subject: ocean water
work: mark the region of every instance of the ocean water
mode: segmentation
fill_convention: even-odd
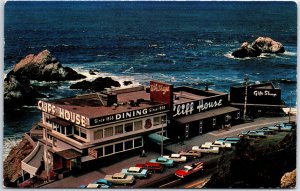
[[[48,49],[64,66],[68,66],[88,76],[89,81],[101,76],[110,76],[119,81],[130,80],[137,84],[149,85],[149,80],[154,79],[173,83],[176,86],[189,86],[202,89],[208,83],[210,88],[229,93],[230,86],[243,83],[245,73],[249,75],[250,82],[255,83],[270,81],[282,89],[282,98],[289,106],[289,96],[291,91],[296,92],[297,42],[297,8],[295,3],[291,2],[6,2],[4,14],[5,32],[4,74],[8,73],[17,62],[28,54],[37,53],[44,49]],[[34,122],[40,119],[41,114],[35,107],[27,106],[12,113],[4,113],[4,137],[5,155],[14,140],[19,140],[23,132],[28,131]],[[286,52],[280,55],[270,55],[266,54],[256,58],[235,59],[230,56],[231,52],[236,49],[245,41],[251,42],[260,36],[268,36],[284,45]],[[51,87],[43,92],[53,99],[85,93],[81,91],[69,90],[69,85],[75,82],[34,82],[32,83]],[[96,69],[101,71],[98,76],[89,76],[88,69]],[[295,92],[292,101],[292,106],[296,105],[296,97]]]

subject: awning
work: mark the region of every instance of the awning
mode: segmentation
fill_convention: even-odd
[[[73,159],[81,156],[81,153],[78,152],[72,149],[67,149],[69,150],[65,150],[57,152],[56,153],[56,154],[62,157],[67,160]]]
[[[224,107],[207,111],[199,113],[192,115],[182,117],[175,119],[175,121],[181,124],[185,124],[190,122],[197,121],[212,117],[228,113],[236,111],[239,111],[240,109],[228,106],[226,107]]]
[[[170,140],[168,137],[162,136],[156,133],[152,133],[154,134],[149,134],[148,137],[150,140],[158,144],[161,144],[161,140],[163,139],[163,142],[164,144],[168,142],[168,140]]]
[[[48,120],[51,122],[53,122],[62,126],[67,127],[65,126],[70,126],[71,124],[71,123],[61,119],[57,118],[49,118]]]

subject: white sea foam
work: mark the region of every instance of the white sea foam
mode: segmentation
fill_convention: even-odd
[[[291,56],[297,56],[297,52],[293,52],[286,51],[282,54],[286,55]]]
[[[211,40],[204,40],[204,42],[211,44],[214,42]]]
[[[3,162],[8,155],[12,148],[18,144],[21,140],[22,139],[22,135],[21,134],[17,135],[6,137],[3,138]]]

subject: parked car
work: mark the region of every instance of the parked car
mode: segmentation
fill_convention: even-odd
[[[164,168],[164,165],[161,164],[156,162],[147,162],[143,164],[137,164],[134,166],[139,167],[145,169],[149,170],[147,171],[156,172],[163,172]]]
[[[276,133],[275,130],[270,129],[267,127],[263,127],[255,130],[258,132],[262,132],[266,135],[271,135]]]
[[[251,130],[253,131],[243,131],[240,135],[239,133],[239,137],[252,138],[263,138],[267,136],[262,132],[255,131]]]
[[[148,176],[148,170],[140,168],[141,167],[131,167],[127,169],[123,169],[122,168],[121,173],[123,173],[127,175],[132,175],[137,178],[147,178]]]
[[[213,142],[206,142],[205,145],[209,145],[213,147],[217,147],[225,149],[231,149],[231,143],[227,143],[219,141],[215,141]]]
[[[112,182],[114,184],[123,184],[125,185],[130,184],[134,184],[135,180],[134,176],[130,175],[127,175],[123,173],[116,173],[112,175],[107,175],[103,178],[106,179],[108,181]]]
[[[167,167],[172,167],[174,165],[174,161],[173,160],[162,157],[159,157],[155,159],[152,159],[148,162],[156,162],[161,164]]]
[[[170,154],[172,155],[164,156],[163,155],[164,158],[173,160],[175,162],[186,162],[187,158],[184,156],[182,156],[178,154]]]
[[[196,151],[192,150],[187,150],[189,151],[180,151],[179,154],[180,156],[191,157],[196,158],[200,158],[201,156],[201,152]]]
[[[113,184],[105,179],[99,179],[91,183],[100,185],[101,186],[97,188],[110,188],[112,185]]]
[[[87,185],[80,185],[80,188],[110,188],[105,185],[93,183],[91,183]]]
[[[294,128],[295,130],[296,124],[293,122],[289,123],[279,123],[274,126],[267,127],[271,130],[282,131],[292,131]]]
[[[238,137],[224,137],[226,138],[221,138],[217,139],[217,141],[227,143],[229,143],[233,146],[239,143],[240,142],[240,138]]]
[[[203,162],[199,162],[195,163],[189,166],[188,165],[183,167],[183,168],[176,171],[175,174],[176,176],[180,178],[184,178],[190,175],[203,170]]]
[[[213,147],[210,145],[203,144],[200,146],[194,146],[193,145],[192,150],[197,151],[203,153],[211,153],[218,154],[219,152],[219,147]]]

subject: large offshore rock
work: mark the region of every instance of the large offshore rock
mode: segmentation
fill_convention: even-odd
[[[58,60],[54,57],[52,55],[49,50],[43,50],[43,51],[39,53],[36,55],[32,54],[28,55],[24,58],[18,63],[14,66],[13,70],[8,73],[8,77],[10,75],[14,75],[18,77],[19,78],[26,78],[31,80],[44,81],[55,81],[76,80],[81,79],[86,77],[83,75],[78,73],[72,69],[68,67],[63,67]]]
[[[4,103],[5,107],[4,108],[5,110],[16,107],[24,105],[31,105],[36,103],[37,99],[37,98],[41,98],[46,97],[46,96],[37,92],[30,84],[29,80],[25,79],[18,79],[13,75],[9,75],[4,80]]]
[[[111,88],[112,86],[116,87],[120,87],[121,86],[119,82],[114,80],[113,79],[109,77],[105,77],[105,78],[100,77],[91,82],[85,80],[81,82],[77,82],[77,83],[71,85],[70,88],[71,89],[79,89],[86,90],[101,91],[105,89],[106,88]]]
[[[232,56],[239,58],[252,57],[256,57],[260,55],[262,54],[260,53],[269,53],[274,54],[283,53],[286,51],[285,50],[282,44],[268,37],[259,37],[252,43],[244,42],[241,46],[241,47],[236,50],[232,53]]]

